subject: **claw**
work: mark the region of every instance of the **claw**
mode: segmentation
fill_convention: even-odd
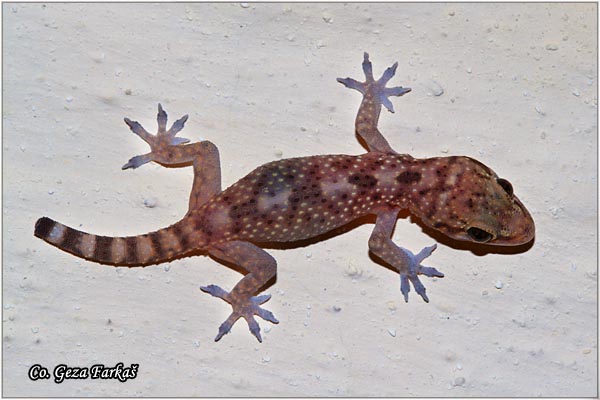
[[[385,95],[381,94],[379,97],[379,100],[382,105],[386,107],[386,108],[389,112],[394,113],[394,110],[393,105],[391,102]]]
[[[229,293],[223,289],[216,285],[212,285],[205,286],[201,286],[200,288],[203,292],[211,294],[212,296],[220,298],[226,301],[228,301],[229,295]]]
[[[368,82],[372,82],[374,81],[372,69],[372,64],[369,59],[369,54],[366,52],[364,52],[364,59],[362,65],[363,71],[365,75],[367,83]]]
[[[410,281],[411,281],[416,292],[422,297],[424,301],[428,303],[429,301],[428,297],[426,295],[426,290],[424,286],[419,279],[417,275],[413,275],[415,276],[409,276]]]
[[[270,300],[271,296],[270,294],[266,294],[264,295],[263,295],[251,297],[251,300],[255,305],[259,305],[264,303],[269,300]]]
[[[162,106],[159,102],[158,107],[157,121],[158,123],[158,134],[164,134],[166,131],[167,118],[167,114],[162,107]]]
[[[276,318],[271,311],[260,308],[258,308],[257,313],[258,316],[267,321],[271,322],[275,324],[278,324],[279,322]]]
[[[400,274],[401,282],[401,293],[402,293],[406,303],[407,301],[408,303],[408,294],[410,291],[410,286],[408,276],[405,274]]]
[[[420,266],[418,273],[428,277],[436,277],[443,278],[444,274],[439,271],[435,268],[432,267]]]
[[[250,332],[255,336],[260,343],[262,343],[262,338],[260,334],[260,327],[256,321],[253,317],[249,317],[251,318],[246,318],[249,328]]]
[[[124,118],[124,122],[129,126],[130,130],[144,140],[146,143],[150,144],[151,139],[152,135],[145,130],[137,121],[133,121],[128,118]]]
[[[411,88],[398,87],[395,87],[391,88],[385,88],[384,90],[384,94],[386,97],[393,96],[401,96],[411,91]]]
[[[225,328],[222,324],[219,328],[219,330],[217,335],[214,340],[216,342],[217,342],[225,335],[229,333],[230,329]]]
[[[337,78],[337,81],[341,83],[347,87],[358,91],[362,94],[364,95],[366,93],[365,86],[364,84],[353,79],[348,77],[349,78]]]
[[[415,257],[416,263],[419,264],[426,258],[430,256],[436,249],[437,248],[437,244],[433,244],[432,246],[426,247],[421,250]]]
[[[183,129],[184,125],[188,119],[188,115],[187,114],[182,117],[173,123],[173,124],[169,130],[168,133],[169,136],[174,137],[177,133]]]
[[[239,318],[239,316],[236,316],[233,312],[227,319],[227,320],[222,323],[219,328],[218,334],[215,338],[215,342],[220,340],[222,337],[230,332],[233,325]]]
[[[152,161],[152,154],[150,153],[146,153],[148,154],[140,155],[136,156],[130,159],[126,164],[122,166],[122,170],[128,169],[129,168],[133,168],[133,169],[137,168],[142,165],[151,161]]]
[[[392,66],[387,68],[381,77],[377,82],[383,86],[395,75],[396,70],[398,66],[398,62],[395,62]]]
[[[133,121],[126,117],[125,116],[124,121],[129,127],[133,132],[140,136],[149,134],[137,121]]]

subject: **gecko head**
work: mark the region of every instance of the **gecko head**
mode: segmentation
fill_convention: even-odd
[[[505,191],[507,199],[497,199],[503,195],[495,188],[495,192],[481,203],[479,212],[468,216],[465,239],[471,241],[479,243],[486,243],[491,245],[512,246],[522,245],[530,242],[535,237],[535,226],[531,215],[518,198],[511,192]],[[499,186],[503,189],[512,188],[511,184],[506,179],[498,178],[494,181],[490,180],[489,186]]]
[[[478,161],[468,157],[451,157],[444,159],[449,162],[443,175],[439,177],[438,187],[442,188],[437,202],[438,208],[434,213],[426,214],[423,218],[425,223],[440,231],[450,237],[456,239],[492,245],[511,246],[526,244],[534,238],[535,232],[535,226],[531,215],[514,193],[511,183],[507,180],[499,177],[489,168]]]

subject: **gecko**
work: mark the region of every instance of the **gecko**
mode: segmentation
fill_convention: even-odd
[[[158,130],[155,135],[149,133],[136,121],[123,119],[130,129],[150,146],[150,152],[130,159],[121,169],[137,168],[152,161],[167,167],[193,166],[194,175],[187,213],[180,221],[160,230],[136,236],[110,237],[85,233],[46,217],[40,218],[35,224],[34,235],[73,255],[102,264],[133,267],[153,265],[196,253],[208,255],[220,262],[234,265],[247,274],[229,291],[215,285],[200,286],[201,290],[230,304],[232,312],[220,326],[215,341],[219,341],[241,317],[245,319],[253,336],[262,343],[260,328],[255,316],[275,324],[279,322],[271,312],[260,306],[270,299],[270,295],[259,293],[272,284],[277,272],[277,261],[262,248],[277,243],[291,243],[318,237],[366,215],[375,215],[375,225],[368,242],[370,252],[399,273],[401,292],[406,302],[412,286],[425,302],[430,302],[419,276],[445,277],[439,270],[421,263],[436,249],[436,243],[415,253],[396,245],[391,238],[399,213],[406,209],[425,225],[454,239],[492,245],[513,246],[529,243],[535,236],[534,220],[514,192],[511,183],[477,160],[466,156],[454,156],[419,159],[395,151],[377,128],[382,106],[394,113],[390,96],[403,96],[412,90],[401,86],[387,87],[388,81],[396,74],[397,62],[385,70],[379,79],[375,81],[368,53],[364,53],[362,67],[365,77],[364,82],[348,78],[337,78],[338,82],[361,93],[363,97],[355,121],[355,134],[368,151],[360,155],[319,155],[277,160],[260,166],[226,189],[222,190],[219,151],[211,141],[194,142],[176,136],[184,127],[187,115],[177,120],[167,130],[167,114],[159,103],[157,118]]]

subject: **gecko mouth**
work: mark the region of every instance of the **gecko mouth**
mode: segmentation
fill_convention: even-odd
[[[486,243],[493,239],[494,237],[492,234],[486,231],[479,228],[473,227],[471,227],[467,229],[467,233],[472,240],[479,243]]]

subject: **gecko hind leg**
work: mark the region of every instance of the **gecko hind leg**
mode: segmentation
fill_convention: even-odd
[[[232,306],[233,310],[227,319],[220,326],[215,341],[220,340],[225,334],[229,333],[233,325],[242,316],[247,322],[251,333],[262,343],[260,328],[253,315],[257,315],[263,319],[275,324],[279,322],[270,311],[259,306],[270,299],[270,295],[253,296],[276,274],[276,260],[262,249],[248,242],[233,241],[210,246],[207,252],[217,258],[234,264],[241,267],[249,272],[242,280],[238,282],[230,293],[215,285],[211,285],[200,287],[202,291],[224,300]]]
[[[136,121],[125,118],[125,122],[133,132],[151,146],[151,152],[133,157],[121,169],[136,168],[150,161],[154,161],[167,166],[183,166],[192,164],[194,168],[194,179],[189,201],[188,214],[195,210],[213,196],[221,192],[221,180],[220,159],[217,147],[209,141],[204,141],[188,144],[189,139],[175,137],[183,128],[189,116],[185,115],[173,123],[170,129],[166,130],[167,120],[167,114],[159,103],[157,116],[158,126],[158,131],[156,135],[150,134]]]
[[[155,136],[146,131],[141,124],[128,118],[124,118],[125,123],[128,125],[132,132],[136,134],[150,146],[152,151],[146,154],[136,156],[130,159],[121,169],[137,168],[146,163],[152,161],[159,161],[163,160],[170,161],[167,153],[175,146],[178,146],[189,142],[189,139],[177,137],[176,136],[183,128],[189,116],[185,115],[173,123],[170,129],[166,130],[167,119],[167,115],[159,102],[157,115],[158,127],[158,131]],[[184,161],[175,161],[180,163]]]

